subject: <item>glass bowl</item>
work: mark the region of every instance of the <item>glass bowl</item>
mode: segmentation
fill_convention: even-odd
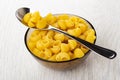
[[[24,39],[25,44],[27,49],[29,52],[38,62],[46,67],[54,69],[61,70],[71,69],[79,65],[87,58],[91,51],[90,49],[86,54],[85,52],[85,54],[82,58],[78,58],[66,61],[58,61],[60,62],[56,61],[49,61],[38,57],[32,53],[28,47],[27,42],[30,36],[30,35],[35,29],[32,28],[28,28],[25,34]],[[89,21],[81,17],[79,18],[81,18],[85,20],[89,25],[90,28],[91,26],[92,30],[93,28],[95,32],[95,36],[96,36],[96,32],[93,26]],[[69,15],[75,16],[79,17],[80,16],[76,16],[78,15],[68,14]],[[53,14],[56,15],[61,15],[59,14]],[[96,40],[95,38],[94,45],[96,41]]]

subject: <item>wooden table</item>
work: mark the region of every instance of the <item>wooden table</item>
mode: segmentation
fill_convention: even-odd
[[[0,80],[120,80],[120,0],[68,0],[18,0],[1,0],[0,3]],[[83,17],[90,21],[94,26],[97,32],[97,40],[96,44],[99,45],[103,46],[107,48],[115,50],[118,54],[116,58],[112,60],[110,60],[99,55],[94,52],[92,52],[85,62],[76,68],[71,70],[63,71],[58,71],[46,68],[40,64],[30,55],[25,46],[24,41],[24,35],[27,29],[27,28],[22,25],[18,21],[15,16],[15,12],[18,8],[22,7],[26,7],[24,6],[29,7],[34,11],[38,10],[40,11],[42,16],[43,16],[50,12],[53,13],[69,13],[78,15]]]

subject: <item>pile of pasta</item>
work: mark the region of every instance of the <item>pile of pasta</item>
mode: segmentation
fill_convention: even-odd
[[[36,56],[43,59],[51,61],[65,61],[77,58],[81,58],[87,53],[88,49],[79,43],[74,40],[69,38],[63,34],[61,33],[56,32],[49,30],[34,30],[31,34],[27,42],[27,44],[31,52]],[[95,38],[96,40],[95,32],[85,20],[79,17],[71,15],[65,14],[58,15],[54,15],[50,13],[48,14],[44,17],[43,18],[37,10],[36,12],[32,13],[27,13],[23,18],[23,22],[26,24],[30,27],[44,28],[48,26],[49,25],[51,25],[62,30],[63,30],[76,37],[78,37],[91,43],[94,43]]]

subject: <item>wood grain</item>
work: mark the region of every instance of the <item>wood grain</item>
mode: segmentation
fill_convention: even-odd
[[[0,80],[120,80],[120,39],[120,8],[120,0],[70,0],[72,1],[64,0],[37,0],[39,1],[31,0],[1,0],[0,3]],[[76,68],[71,70],[63,71],[58,71],[46,68],[40,64],[30,55],[25,46],[24,41],[24,35],[27,28],[20,24],[16,18],[15,15],[15,11],[19,8],[25,6],[29,7],[34,10],[38,10],[40,11],[42,16],[43,16],[50,12],[55,13],[69,13],[78,15],[83,17],[90,21],[94,26],[97,32],[97,42],[96,44],[115,50],[118,54],[116,58],[112,60],[107,59],[99,55],[94,52],[92,52],[86,60],[86,61]]]

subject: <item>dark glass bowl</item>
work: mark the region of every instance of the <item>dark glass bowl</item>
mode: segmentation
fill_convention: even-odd
[[[46,67],[59,70],[71,69],[82,63],[88,56],[90,54],[91,50],[88,51],[82,58],[78,58],[66,61],[58,61],[60,62],[56,61],[49,61],[38,57],[32,53],[28,47],[27,42],[30,36],[30,34],[36,29],[28,28],[25,34],[24,38],[25,44],[27,49],[30,53],[38,62]],[[89,25],[92,29],[94,29],[95,33],[96,36],[96,32],[93,26],[89,21],[81,17],[79,18],[81,18],[85,20]],[[71,14],[67,14],[69,15],[76,16],[76,15]],[[94,45],[96,41],[96,40],[95,38]],[[61,15],[59,14],[54,14],[57,15]],[[77,16],[78,17],[80,16]]]

